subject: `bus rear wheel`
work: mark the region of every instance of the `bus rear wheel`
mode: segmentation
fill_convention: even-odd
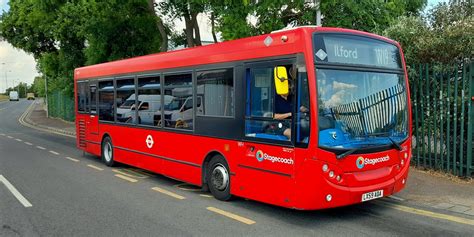
[[[110,167],[114,166],[115,164],[114,158],[113,146],[111,138],[107,136],[107,137],[104,138],[102,144],[102,159],[105,164]]]
[[[230,192],[230,174],[227,162],[226,161],[223,156],[219,155],[215,155],[209,163],[207,171],[207,182],[209,189],[214,197],[219,200],[226,201],[230,200],[232,196]]]

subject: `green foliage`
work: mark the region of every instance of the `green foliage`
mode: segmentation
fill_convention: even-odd
[[[158,52],[160,43],[159,34],[155,27],[155,20],[154,16],[150,14],[146,1],[137,0],[119,1],[92,1],[85,4],[90,14],[88,14],[87,19],[83,25],[83,29],[87,46],[84,50],[87,59],[86,64],[94,64],[148,54]]]
[[[323,25],[328,26],[341,27],[371,32],[379,33],[396,21],[399,16],[417,14],[426,4],[427,0],[406,0],[390,1],[368,0],[359,1],[349,0],[343,2],[336,0],[328,0],[326,1],[322,1],[321,10],[324,15]]]
[[[126,1],[112,0],[95,0],[91,1],[75,0],[68,1],[56,0],[26,1],[10,0],[10,10],[1,16],[0,29],[1,37],[6,40],[15,47],[33,55],[37,62],[38,69],[48,80],[48,91],[61,91],[72,98],[73,94],[73,73],[75,68],[90,64],[94,64],[158,52],[160,38],[155,26],[155,19],[148,9],[148,2],[144,0],[130,0]]]
[[[38,97],[45,97],[45,81],[43,77],[35,77],[33,84],[31,86],[31,92],[36,93],[34,94]]]
[[[474,59],[474,3],[463,2],[459,4],[440,4],[432,9],[426,17],[418,16],[411,16],[399,18],[397,23],[388,28],[384,31],[384,35],[400,42],[404,50],[406,59],[408,64],[437,62],[450,63],[455,61],[460,62],[466,59]]]

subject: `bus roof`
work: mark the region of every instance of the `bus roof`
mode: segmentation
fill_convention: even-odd
[[[75,80],[130,74],[140,72],[150,72],[159,70],[200,65],[261,58],[292,54],[304,52],[306,43],[304,43],[307,36],[316,31],[329,32],[349,33],[363,35],[397,44],[396,42],[381,36],[365,32],[340,28],[320,27],[299,27],[292,29],[275,31],[269,34],[239,39],[208,45],[142,56],[110,62],[83,67],[75,69]],[[280,39],[283,35],[287,36],[287,42]]]

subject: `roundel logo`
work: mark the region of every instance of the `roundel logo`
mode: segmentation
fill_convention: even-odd
[[[256,153],[256,157],[259,162],[263,161],[264,157],[263,159],[264,155],[263,152],[260,150],[259,149]]]
[[[358,169],[362,169],[363,168],[365,164],[364,163],[364,158],[362,157],[358,157],[356,161],[356,165]]]

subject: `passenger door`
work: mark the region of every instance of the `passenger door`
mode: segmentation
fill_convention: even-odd
[[[283,134],[285,128],[283,124],[288,121],[278,120],[274,119],[275,96],[274,79],[274,67],[284,65],[292,66],[292,61],[284,61],[280,62],[266,63],[247,65],[245,73],[245,79],[246,83],[245,122],[244,141],[239,144],[241,154],[238,166],[239,188],[245,195],[255,199],[285,205],[285,203],[291,202],[289,190],[293,183],[293,177],[295,161],[294,156],[295,152],[292,140]],[[291,129],[292,123],[290,118],[288,128]]]
[[[88,143],[88,147],[87,151],[94,154],[100,154],[100,146],[99,129],[98,120],[99,122],[98,113],[98,109],[97,105],[98,101],[98,97],[97,82],[90,82],[89,85],[89,115],[86,119],[86,139]]]

